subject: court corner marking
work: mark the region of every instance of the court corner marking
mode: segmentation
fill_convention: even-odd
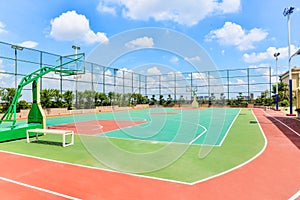
[[[258,152],[255,156],[241,164],[235,167],[228,170],[215,175],[202,180],[196,181],[192,183],[191,184],[191,185],[195,185],[202,182],[224,175],[231,172],[248,164],[253,161],[261,155],[265,150],[267,146],[267,139],[263,130],[255,114],[254,115],[252,108],[251,110],[252,114],[258,123],[260,129],[265,141],[264,147],[262,148],[260,152]]]

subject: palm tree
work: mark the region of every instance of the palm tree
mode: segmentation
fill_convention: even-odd
[[[51,100],[52,96],[51,91],[50,89],[43,89],[40,93],[41,104],[43,108],[50,108],[52,104]]]
[[[74,96],[73,92],[69,90],[68,89],[65,93],[64,91],[63,98],[63,99],[66,103],[67,108],[70,110],[71,110],[73,106],[73,102]]]

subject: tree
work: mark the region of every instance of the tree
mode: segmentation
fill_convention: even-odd
[[[17,110],[19,111],[21,109],[26,109],[30,108],[30,105],[24,100],[20,100],[17,105]]]
[[[166,101],[163,96],[164,95],[160,95],[159,98],[159,105],[164,105]]]
[[[288,84],[282,82],[278,82],[278,98],[279,102],[286,100],[289,100],[289,96],[288,91],[289,91],[288,86]],[[276,85],[272,85],[272,92],[274,95],[273,97],[275,101],[276,88]],[[284,104],[285,106],[285,103]]]
[[[84,92],[81,92],[81,91],[77,93],[78,98],[77,103],[77,107],[75,108],[80,109],[84,109],[85,105],[85,103]]]
[[[264,90],[266,91],[262,92],[260,97],[259,97],[255,100],[255,104],[269,106],[273,104],[273,99],[268,97],[269,96],[269,92],[268,90]]]
[[[71,110],[73,106],[73,102],[74,96],[73,92],[69,90],[68,90],[61,96],[63,97],[63,101],[64,101],[68,109]]]
[[[113,100],[114,101],[116,94],[115,96],[115,92],[109,92],[108,95],[108,97],[110,105],[112,105]]]
[[[91,90],[86,90],[83,92],[84,102],[84,108],[88,109],[96,107],[95,106],[95,91]]]
[[[50,89],[50,92],[52,97],[51,100],[52,98],[52,103],[51,107],[54,108],[59,108],[63,107],[63,103],[62,100],[63,96],[58,89]]]
[[[51,89],[43,89],[40,93],[40,98],[41,104],[43,108],[50,108],[52,104],[51,99],[52,98]]]
[[[224,106],[226,101],[226,98],[223,92],[222,94],[221,92],[220,97],[220,104]]]
[[[237,105],[241,105],[243,100],[242,92],[239,92],[237,98]]]
[[[137,103],[137,95],[138,94],[135,93],[131,94],[130,101],[130,105],[136,105]]]
[[[215,103],[215,100],[216,98],[214,93],[211,93],[211,96],[209,98],[209,105],[211,105]]]
[[[155,99],[155,95],[152,95],[151,99],[150,100],[150,105],[156,105],[157,104],[157,100]]]
[[[107,104],[108,98],[105,93],[100,93],[96,92],[95,95],[95,105],[98,106],[103,106]]]
[[[14,97],[16,91],[15,88],[7,88],[3,89],[1,93],[2,93],[2,101],[6,102],[8,105],[11,104],[12,101]]]
[[[183,96],[184,95],[181,95],[178,101],[180,107],[182,104],[184,104],[185,100]]]
[[[175,104],[171,96],[171,94],[169,94],[167,99],[165,103],[166,106],[174,106]]]
[[[149,104],[150,102],[150,101],[147,95],[142,97],[144,98],[143,99],[142,104]]]

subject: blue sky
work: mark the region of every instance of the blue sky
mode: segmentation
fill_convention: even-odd
[[[217,69],[229,69],[266,66],[274,67],[275,61],[273,54],[278,51],[281,53],[279,60],[280,72],[286,72],[288,63],[287,54],[287,18],[282,14],[285,7],[294,6],[295,10],[291,17],[291,34],[292,54],[300,47],[300,1],[292,0],[248,0],[184,0],[163,1],[135,0],[53,0],[49,1],[33,0],[28,1],[14,0],[6,1],[0,0],[1,13],[0,18],[0,41],[11,43],[63,55],[73,53],[71,46],[75,44],[81,46],[81,51],[89,55],[97,47],[110,41],[110,38],[123,32],[134,29],[148,27],[167,28],[186,35],[203,47],[216,65]],[[173,56],[162,65],[174,64],[177,58]],[[300,65],[300,56],[292,59],[293,65]],[[150,41],[146,34],[144,38],[148,41],[138,40],[139,44]]]

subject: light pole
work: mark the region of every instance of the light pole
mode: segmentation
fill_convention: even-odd
[[[75,106],[77,110],[78,108],[78,83],[77,78],[79,77],[75,76]],[[75,57],[76,55],[75,60],[77,57],[78,50],[80,50],[80,47],[75,45],[72,45],[72,47],[75,51]],[[77,71],[77,66],[76,69]]]
[[[80,46],[74,45],[72,45],[72,48],[75,49],[75,53],[76,55],[79,49],[80,51]]]
[[[14,66],[15,64],[14,68],[15,67],[14,71],[15,79],[15,89],[16,91],[18,86],[17,81],[17,50],[18,50],[22,51],[23,49],[23,47],[16,45],[11,45],[11,47],[12,49],[13,47],[15,56],[14,63],[15,61]]]
[[[274,57],[276,58],[276,111],[278,111],[278,100],[279,102],[278,97],[278,56],[281,54],[278,52],[276,53],[274,53]]]
[[[290,115],[294,114],[293,113],[293,107],[292,90],[292,75],[291,64],[290,60],[291,62],[291,58],[290,41],[290,15],[293,13],[294,7],[288,7],[284,9],[283,14],[284,16],[288,16],[287,24],[288,28],[288,49],[289,65],[289,88],[290,104]]]

